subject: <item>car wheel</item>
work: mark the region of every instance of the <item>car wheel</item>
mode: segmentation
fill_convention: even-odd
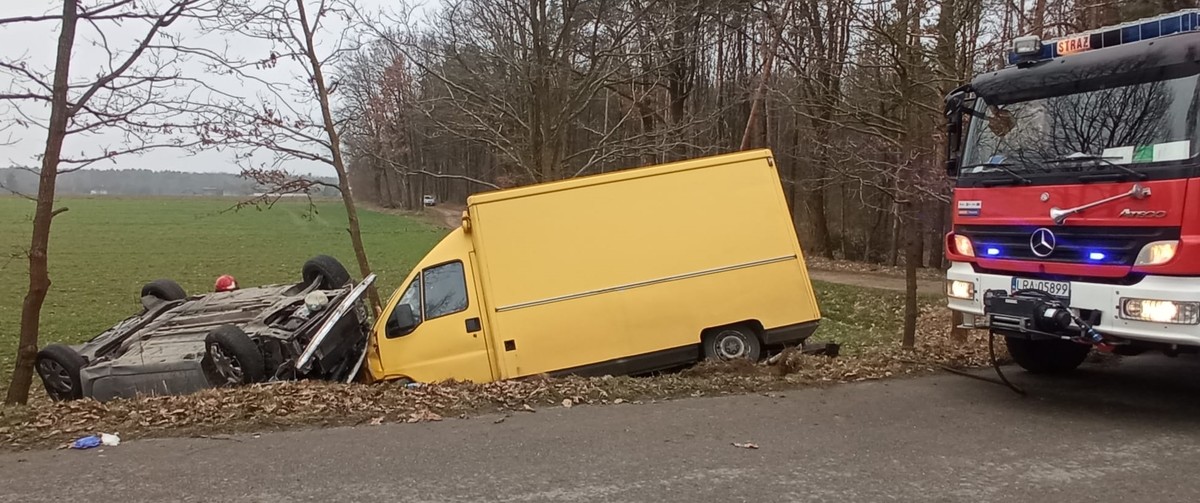
[[[60,344],[51,344],[39,351],[35,361],[35,368],[43,382],[44,387],[51,399],[61,401],[79,399],[83,397],[80,373],[81,368],[86,365],[86,361],[80,354],[70,347]]]
[[[1005,336],[1006,346],[1010,355],[1016,363],[1024,369],[1032,373],[1050,374],[1067,372],[1076,369],[1086,359],[1091,350],[1090,346],[1069,341],[1052,339],[1042,340],[1033,340],[1021,337]]]
[[[166,301],[182,300],[187,298],[187,292],[176,282],[169,279],[159,279],[146,284],[142,287],[141,296],[151,296]]]
[[[210,384],[216,386],[233,386],[263,381],[265,377],[265,365],[262,353],[246,333],[236,326],[225,325],[213,329],[205,338],[205,355],[202,364]]]
[[[741,359],[747,359],[751,361],[757,361],[761,358],[763,349],[755,331],[744,325],[736,325],[712,330],[703,338],[703,345],[706,358],[711,360],[726,361]]]
[[[350,274],[342,264],[335,258],[325,255],[318,255],[306,261],[302,268],[302,277],[305,284],[310,284],[320,278],[319,288],[326,289],[332,289],[341,288],[351,281]]]

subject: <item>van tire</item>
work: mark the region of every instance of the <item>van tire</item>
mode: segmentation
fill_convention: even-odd
[[[756,331],[745,325],[733,325],[724,327],[708,330],[702,340],[705,358],[714,361],[728,361],[738,359],[746,359],[756,362],[763,356],[763,348]]]

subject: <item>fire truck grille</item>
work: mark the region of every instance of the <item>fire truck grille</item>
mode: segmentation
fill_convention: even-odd
[[[1084,263],[1111,265],[1132,265],[1141,249],[1150,242],[1179,239],[1180,231],[1178,227],[1109,227],[1053,226],[1047,227],[1025,226],[956,226],[955,233],[971,238],[977,257],[986,258],[1051,262]]]

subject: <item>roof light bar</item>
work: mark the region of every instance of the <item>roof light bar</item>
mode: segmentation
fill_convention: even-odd
[[[1028,47],[1028,37],[1021,37],[1014,40],[1014,48],[1008,52],[1008,61],[1010,65],[1026,62],[1051,59],[1072,54],[1148,40],[1183,32],[1200,30],[1200,9],[1187,9],[1168,14],[1138,20],[1120,25],[1105,27],[1078,34],[1042,42],[1041,51],[1035,55],[1033,50]],[[1024,47],[1017,47],[1019,42]]]

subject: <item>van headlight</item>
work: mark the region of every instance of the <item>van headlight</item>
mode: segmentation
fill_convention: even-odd
[[[973,282],[957,280],[949,280],[947,283],[947,294],[949,297],[968,300],[973,300],[975,295],[975,286]]]
[[[1175,240],[1152,242],[1144,246],[1139,253],[1135,261],[1135,266],[1141,266],[1160,265],[1168,262],[1173,259],[1176,253],[1179,241]]]
[[[1121,317],[1125,319],[1161,323],[1194,325],[1200,323],[1200,302],[1185,302],[1153,299],[1121,298],[1120,303]]]

